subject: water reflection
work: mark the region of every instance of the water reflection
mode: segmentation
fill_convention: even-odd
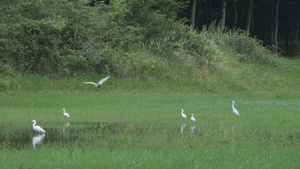
[[[191,128],[191,132],[193,135],[193,130],[195,129],[195,125],[194,124]]]
[[[27,126],[27,124],[22,127],[16,127],[12,129],[6,125],[0,126],[0,149],[16,149],[27,148],[39,148],[39,145],[44,144],[50,145],[59,143],[58,144],[63,146],[72,144],[74,143],[82,145],[89,144],[98,144],[100,140],[111,140],[112,138],[117,141],[121,140],[125,138],[135,138],[137,134],[141,136],[144,135],[154,135],[159,134],[166,131],[170,137],[170,139],[173,134],[178,132],[178,127],[174,126],[165,128],[165,124],[155,123],[139,123],[115,122],[111,123],[103,122],[72,122],[72,126],[69,122],[62,123],[59,122],[55,123],[51,123],[45,124],[47,132],[47,137],[45,137],[45,134],[33,134],[32,128]],[[183,121],[180,132],[183,133],[185,129],[187,124]]]
[[[62,131],[65,135],[65,130],[67,129],[70,124],[68,121],[65,125],[65,126]]]
[[[183,123],[183,125],[181,127],[180,133],[183,134],[183,130],[186,125],[186,123]]]
[[[233,133],[235,129],[235,125],[233,125],[232,127],[232,131]]]
[[[34,136],[33,136],[32,140],[33,148],[36,148],[36,145],[40,145],[45,136],[45,134],[38,134]]]

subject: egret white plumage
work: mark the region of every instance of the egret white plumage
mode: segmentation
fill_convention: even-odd
[[[184,111],[185,110],[181,109],[181,115],[182,119],[186,120],[186,115],[183,113]]]
[[[63,108],[63,113],[64,117],[69,118],[70,118],[70,115],[69,114],[65,112],[65,108]]]
[[[100,87],[101,87],[104,82],[111,77],[109,76],[106,77],[102,79],[97,83],[91,82],[84,82],[84,84],[90,84],[94,85],[94,86],[99,88]]]
[[[239,112],[236,110],[234,106],[235,102],[233,100],[232,103],[232,110],[235,115],[239,116]]]
[[[191,114],[191,119],[189,119],[193,122],[196,122],[196,120],[193,116],[193,114]]]
[[[36,126],[36,121],[34,120],[32,120],[33,124],[33,130],[40,133],[45,133],[45,130],[40,127],[41,126]]]

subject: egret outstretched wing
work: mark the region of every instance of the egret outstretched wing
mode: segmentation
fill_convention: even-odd
[[[84,84],[88,84],[97,85],[96,83],[92,82],[84,82]]]
[[[98,82],[99,85],[103,84],[106,80],[110,78],[110,76],[108,76],[102,79]]]

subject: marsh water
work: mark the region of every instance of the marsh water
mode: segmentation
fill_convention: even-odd
[[[123,138],[125,137],[123,136],[135,138],[139,137],[143,137],[147,135],[160,135],[164,134],[170,137],[176,137],[186,133],[193,134],[195,131],[195,125],[184,123],[181,124],[177,127],[169,127],[167,128],[162,125],[158,124],[152,124],[148,123],[136,124],[127,123],[123,122],[119,123],[96,123],[68,122],[64,122],[66,123],[48,124],[48,126],[55,126],[53,127],[48,127],[44,123],[46,132],[45,134],[35,132],[30,125],[16,127],[12,127],[9,125],[1,126],[0,139],[0,149],[13,149],[36,148],[40,147],[42,145],[46,145],[59,144],[63,146],[70,145],[74,143],[79,143],[83,145],[89,145],[100,140],[105,139],[109,141],[114,140],[118,140],[118,137]]]

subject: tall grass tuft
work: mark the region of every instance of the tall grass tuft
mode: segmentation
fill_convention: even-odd
[[[222,29],[221,25],[214,21],[208,26],[204,26],[200,33],[212,40],[220,47],[224,50],[229,50],[233,56],[237,58],[241,62],[247,62],[270,66],[275,67],[281,65],[277,59],[276,61],[277,55],[272,53],[270,50],[263,46],[262,42],[254,37],[250,37],[242,30],[238,29],[230,30],[226,30]]]

